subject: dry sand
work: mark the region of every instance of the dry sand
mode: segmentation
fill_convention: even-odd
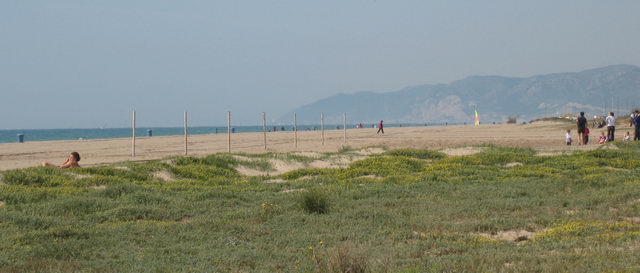
[[[575,138],[575,126],[569,123],[559,123],[543,122],[533,124],[519,125],[441,126],[419,127],[385,128],[385,134],[376,135],[376,129],[371,128],[347,130],[347,146],[357,148],[380,146],[391,148],[423,148],[443,150],[454,155],[463,155],[477,152],[478,148],[468,147],[473,145],[490,144],[508,146],[523,146],[532,147],[544,153],[560,153],[600,147],[595,143],[601,129],[592,129],[591,144],[587,146],[572,146],[568,147],[564,145],[564,129],[571,128]],[[142,161],[182,155],[184,151],[183,136],[166,136],[162,137],[141,137],[136,140],[136,157],[131,157],[131,140],[125,138],[113,139],[54,141],[0,144],[0,170],[38,166],[44,161],[61,164],[71,151],[77,151],[82,155],[81,166],[92,166],[124,161]],[[325,131],[325,146],[321,142],[321,135],[319,131],[298,131],[298,148],[293,145],[293,132],[268,132],[268,150],[263,149],[263,133],[238,133],[232,135],[232,153],[297,152],[308,156],[320,152],[336,152],[343,147],[343,131]],[[227,134],[211,134],[209,135],[194,135],[189,137],[189,155],[203,155],[227,151]],[[369,153],[377,153],[380,148],[362,150],[363,155]],[[615,133],[621,137],[628,128],[623,128]]]

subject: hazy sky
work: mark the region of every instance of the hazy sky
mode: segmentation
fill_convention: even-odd
[[[547,73],[577,71],[612,64],[640,64],[640,1],[564,0],[506,1],[455,1],[399,0],[245,1],[137,0],[69,1],[1,0],[0,5],[0,129],[43,128],[116,127],[129,126],[131,109],[137,109],[140,126],[180,126],[183,111],[189,110],[193,125],[221,125],[225,123],[227,110],[232,110],[237,124],[259,124],[262,110],[274,119],[297,107],[334,94],[362,91],[396,91],[406,86],[430,83],[446,83],[472,75],[528,76]]]

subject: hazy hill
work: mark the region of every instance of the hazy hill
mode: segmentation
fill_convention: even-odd
[[[340,120],[342,113],[347,113],[350,123],[364,122],[368,123],[383,119],[387,122],[418,123],[433,122],[469,122],[473,120],[473,110],[477,108],[483,122],[503,121],[509,116],[518,115],[522,121],[538,117],[585,111],[588,115],[603,114],[605,106],[609,111],[613,107],[620,111],[636,106],[640,106],[640,67],[628,65],[615,65],[578,72],[542,75],[525,78],[490,76],[473,76],[447,84],[411,86],[398,91],[381,93],[367,92],[335,95],[298,108],[281,118],[281,122],[289,123],[295,111],[298,115],[298,120],[302,123],[317,123],[321,112],[324,112],[327,123],[334,123]]]

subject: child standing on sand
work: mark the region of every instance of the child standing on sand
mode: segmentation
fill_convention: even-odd
[[[570,146],[572,142],[572,139],[569,128],[567,131],[566,129],[566,135],[565,133],[566,141],[566,145],[569,146]]]
[[[583,135],[583,145],[587,145],[589,140],[589,132],[590,134],[589,128],[585,127],[585,129]]]

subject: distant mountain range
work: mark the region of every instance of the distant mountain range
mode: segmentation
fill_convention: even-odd
[[[477,109],[483,122],[503,122],[510,116],[518,116],[520,120],[528,120],[545,116],[553,116],[584,111],[589,115],[600,115],[612,109],[618,112],[640,106],[640,67],[629,65],[614,65],[579,72],[542,75],[524,78],[493,76],[473,76],[447,84],[425,85],[407,87],[399,91],[382,93],[362,92],[351,94],[338,94],[298,108],[280,118],[280,122],[291,122],[294,111],[301,123],[317,123],[321,112],[324,112],[326,123],[340,123],[343,112],[347,114],[349,123],[372,123],[381,119],[391,123],[431,123],[454,122],[472,122],[474,109]]]

